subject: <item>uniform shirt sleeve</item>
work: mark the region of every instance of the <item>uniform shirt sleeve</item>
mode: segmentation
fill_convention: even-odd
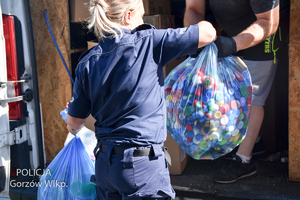
[[[88,117],[90,113],[91,107],[91,103],[86,94],[84,86],[85,85],[84,82],[87,81],[85,77],[81,74],[79,65],[76,70],[76,76],[75,83],[73,89],[73,96],[68,106],[68,113],[70,116],[83,119]]]
[[[271,10],[279,5],[279,0],[250,0],[250,4],[254,13],[257,14],[269,11],[270,10]]]
[[[199,42],[199,29],[198,25],[193,25],[186,28],[170,29],[155,29],[153,32],[153,46],[154,44],[153,55],[154,60],[158,65],[161,68],[174,59],[182,56],[194,54],[197,50]]]

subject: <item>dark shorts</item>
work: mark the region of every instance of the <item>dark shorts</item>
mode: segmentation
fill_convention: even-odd
[[[95,165],[95,176],[92,177],[92,181],[96,184],[97,195],[99,200],[133,200],[160,199],[167,200],[175,197],[175,192],[171,186],[169,172],[167,163],[165,159],[165,155],[161,148],[156,148],[156,155],[152,156],[146,156],[134,157],[132,152],[136,149],[135,147],[124,150],[124,155],[113,155],[111,149],[113,149],[108,147],[105,151],[98,154]]]

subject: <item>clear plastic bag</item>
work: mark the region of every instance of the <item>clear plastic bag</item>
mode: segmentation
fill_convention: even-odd
[[[90,177],[95,173],[95,169],[93,164],[88,154],[85,149],[81,140],[77,134],[59,153],[53,160],[46,169],[44,173],[41,177],[39,182],[38,195],[37,200],[55,200],[59,199],[68,200],[85,200],[83,199],[97,200],[96,192],[94,183],[90,182]]]
[[[165,80],[165,88],[167,112],[167,128],[169,133],[183,150],[188,154],[195,159],[215,159],[228,153],[243,141],[247,130],[252,98],[252,79],[246,66],[240,58],[233,56],[217,59],[217,48],[213,42],[204,48],[197,58],[188,58],[174,69],[169,74]]]

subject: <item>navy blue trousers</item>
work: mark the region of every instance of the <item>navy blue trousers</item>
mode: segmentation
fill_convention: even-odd
[[[165,155],[161,148],[161,145],[152,146],[154,152],[154,156],[149,156],[133,157],[133,151],[137,148],[133,147],[125,150],[123,156],[119,155],[112,155],[111,152],[113,146],[108,146],[105,152],[101,152],[96,155],[95,172],[95,176],[92,176],[91,180],[96,184],[96,189],[98,200],[155,200],[153,199],[162,200],[168,200],[175,197],[175,192],[171,186],[169,172],[167,163],[165,159]]]

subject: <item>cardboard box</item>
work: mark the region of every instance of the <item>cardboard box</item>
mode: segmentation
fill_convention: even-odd
[[[168,132],[167,139],[164,144],[168,149],[168,151],[171,157],[171,166],[169,166],[169,173],[172,175],[180,175],[186,167],[189,157],[184,150],[183,151]],[[186,58],[187,57],[183,56],[181,58],[175,59],[166,65],[163,70],[164,70],[164,77],[166,78],[170,71],[176,67],[186,59]]]
[[[170,0],[143,0],[144,7],[145,11],[145,15],[154,15],[159,14],[170,15],[171,13],[171,4]]]
[[[88,49],[89,49],[97,45],[98,45],[98,40],[94,40],[90,41],[87,41],[87,43]]]
[[[143,17],[144,23],[147,23],[153,25],[156,29],[160,29],[175,28],[175,17],[171,15],[165,15],[157,14],[159,15],[155,15],[145,16]]]
[[[88,8],[89,0],[70,0],[70,21],[73,22],[83,22],[87,21],[87,20],[90,16],[90,14]]]
[[[171,157],[171,167],[169,164],[169,171],[170,175],[180,175],[186,167],[189,157],[184,150],[181,149],[175,141],[170,134],[167,134],[167,139],[164,144],[168,149],[168,151]]]

